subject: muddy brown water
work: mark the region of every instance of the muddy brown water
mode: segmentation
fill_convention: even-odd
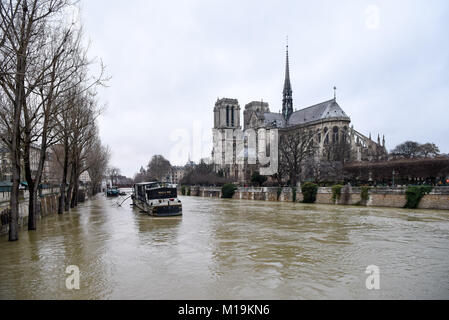
[[[37,232],[20,231],[20,242],[9,243],[6,236],[0,236],[0,299],[449,299],[449,211],[409,210],[386,208],[370,208],[297,204],[182,197],[184,216],[180,218],[157,219],[147,216],[132,208],[129,201],[117,208],[116,201],[100,195],[67,214],[52,216],[39,221]],[[380,268],[380,290],[367,290],[365,269],[372,264]],[[66,268],[72,265],[78,266],[80,271],[80,290],[66,289]]]

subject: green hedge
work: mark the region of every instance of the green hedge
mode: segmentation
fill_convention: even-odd
[[[292,189],[292,196],[293,202],[296,202],[297,198],[297,188],[295,187],[293,188]]]
[[[341,190],[345,187],[342,185],[334,185],[332,188],[332,199],[335,204],[337,200],[340,200],[341,196]]]
[[[182,186],[181,188],[181,192],[184,197],[186,194],[186,186]]]
[[[222,198],[229,199],[231,199],[234,195],[237,188],[235,185],[231,184],[227,184],[222,187]]]
[[[366,201],[365,202],[369,200],[369,192],[371,188],[372,187],[366,186],[362,186],[361,189],[361,197],[362,201]]]
[[[308,183],[304,183],[302,187],[303,199],[303,203],[315,203],[318,190],[318,186],[317,185],[313,183],[307,182]]]
[[[282,193],[283,188],[281,187],[279,187],[277,191],[277,200],[278,202]]]
[[[405,208],[414,209],[418,208],[420,202],[424,195],[428,194],[434,189],[430,186],[409,186],[406,191],[406,195],[407,201]]]

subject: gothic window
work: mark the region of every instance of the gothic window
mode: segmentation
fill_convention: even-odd
[[[339,142],[339,129],[338,127],[334,127],[333,130],[333,143],[336,144]]]
[[[229,110],[230,112],[229,107],[228,105],[226,108],[226,125],[229,126],[229,121],[230,123],[229,119],[230,121],[229,116]]]
[[[345,126],[344,129],[343,135],[342,140],[343,138],[343,143],[347,143],[348,141],[348,134],[347,130],[348,132],[348,127]]]
[[[328,129],[327,126],[324,130],[324,134],[325,138],[324,142],[325,144],[329,144],[329,138]]]
[[[234,116],[234,112],[235,110],[233,106],[232,109],[232,116],[231,125],[234,126],[235,120]]]
[[[321,133],[319,129],[317,132],[317,141],[320,145],[321,141]]]
[[[269,131],[267,131],[266,136],[266,156],[269,157],[271,156],[271,148],[270,139],[270,135]]]

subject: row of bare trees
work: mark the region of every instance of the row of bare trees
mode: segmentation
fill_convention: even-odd
[[[212,164],[208,164],[203,161],[201,161],[198,165],[184,168],[185,174],[181,180],[179,184],[193,186],[191,185],[212,186],[222,186],[229,183],[234,182],[230,179],[225,177],[224,176],[223,172],[215,172],[214,165]]]
[[[438,146],[433,143],[429,143],[421,144],[417,142],[411,141],[407,141],[401,144],[400,144],[393,149],[390,154],[390,158],[395,159],[406,159],[429,158],[434,158],[440,155],[440,150]]]
[[[314,133],[306,128],[280,132],[279,147],[279,171],[273,178],[277,179],[280,186],[285,180],[289,179],[289,185],[296,186],[297,181],[313,181],[318,184],[325,183],[335,183],[345,181],[390,181],[395,174],[397,179],[406,182],[417,178],[424,179],[437,183],[439,178],[445,180],[448,174],[448,158],[440,155],[439,147],[432,143],[421,144],[414,142],[408,141],[397,146],[391,153],[388,161],[370,161],[356,162],[352,153],[348,137],[344,136],[339,141],[325,144],[320,154]]]
[[[299,181],[313,181],[317,183],[322,183],[328,181],[342,181],[343,177],[343,168],[346,162],[351,161],[350,145],[348,136],[344,136],[338,142],[326,143],[320,154],[317,138],[314,132],[304,127],[293,130],[288,130],[280,132],[279,145],[279,164],[278,173],[273,178],[282,186],[287,179],[290,186],[296,186]]]
[[[346,165],[344,169],[348,179],[362,183],[392,183],[393,179],[396,183],[403,184],[412,184],[418,181],[434,184],[443,183],[447,183],[446,181],[449,176],[449,157],[436,157],[434,158],[424,158],[402,159],[392,160],[380,162],[356,162]]]
[[[101,64],[98,76],[90,76],[89,67],[93,62],[87,58],[87,50],[83,43],[82,30],[77,21],[70,21],[70,15],[76,10],[75,3],[70,0],[1,0],[0,9],[0,131],[2,142],[10,149],[12,170],[12,186],[10,202],[11,210],[9,241],[18,240],[18,227],[19,187],[21,175],[25,176],[29,189],[29,209],[28,230],[36,230],[36,211],[38,190],[49,151],[53,149],[62,166],[59,209],[60,214],[77,205],[79,176],[87,170],[96,184],[100,183],[109,157],[109,150],[100,143],[96,121],[101,111],[96,98],[96,88],[105,83],[104,69]],[[33,172],[31,166],[31,151],[33,143],[40,145],[40,151],[37,172]]]

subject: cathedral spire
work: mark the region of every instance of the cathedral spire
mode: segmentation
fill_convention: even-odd
[[[285,119],[288,120],[293,112],[293,107],[292,88],[290,79],[289,52],[288,40],[287,39],[286,54],[286,67],[285,78],[283,94],[283,114]]]

